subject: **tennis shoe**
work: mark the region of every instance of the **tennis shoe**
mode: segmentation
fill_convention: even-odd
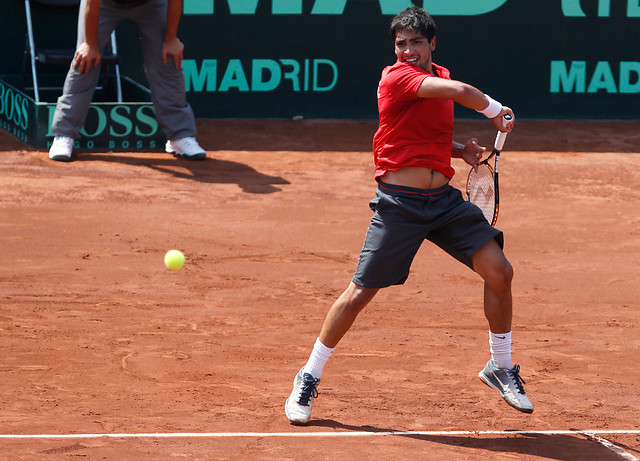
[[[203,150],[194,137],[186,137],[176,140],[169,140],[166,142],[165,151],[172,154],[177,157],[181,157],[190,160],[201,160],[206,158],[206,153],[204,149]]]
[[[489,360],[484,368],[479,374],[480,379],[489,386],[498,390],[505,401],[510,405],[520,411],[526,413],[533,413],[533,405],[525,394],[523,385],[525,382],[519,375],[520,366],[516,364],[510,369],[505,369],[499,368],[494,364],[493,360]]]
[[[305,424],[310,420],[313,403],[313,399],[318,396],[317,387],[319,383],[319,379],[314,378],[310,373],[303,373],[302,368],[293,381],[293,389],[291,394],[285,403],[285,410],[287,417],[292,424],[299,425]]]
[[[55,136],[49,152],[49,158],[56,161],[70,162],[72,154],[74,142],[73,138],[65,136]]]

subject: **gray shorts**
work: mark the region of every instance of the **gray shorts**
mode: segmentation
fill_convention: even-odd
[[[503,233],[489,224],[478,207],[463,199],[461,192],[448,184],[438,189],[419,189],[387,184],[380,181],[374,198],[369,204],[374,213],[369,226],[353,280],[356,284],[369,288],[380,288],[404,283],[409,275],[411,264],[422,242],[426,239],[434,243],[456,259],[473,269],[471,256],[493,238],[503,248]]]

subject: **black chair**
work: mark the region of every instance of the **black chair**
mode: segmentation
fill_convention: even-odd
[[[25,7],[27,30],[27,34],[22,73],[22,90],[33,90],[35,102],[40,102],[40,91],[62,91],[62,84],[45,86],[40,84],[38,74],[39,68],[44,66],[61,68],[65,67],[64,72],[65,76],[75,53],[78,9],[81,0],[25,0]],[[101,59],[101,81],[96,89],[101,90],[106,88],[110,77],[109,68],[113,67],[115,71],[116,89],[116,97],[118,102],[122,102],[122,89],[115,31],[111,35],[111,42]],[[56,23],[56,30],[55,37],[40,37],[37,45],[35,37],[39,28],[34,13],[37,9],[39,22],[46,21]],[[31,67],[32,86],[27,86],[28,67]],[[34,9],[30,3],[34,2]],[[40,43],[47,43],[41,47]]]

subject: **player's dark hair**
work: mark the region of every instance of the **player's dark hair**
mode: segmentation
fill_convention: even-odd
[[[436,34],[436,27],[435,22],[430,14],[422,8],[418,7],[414,5],[414,6],[407,8],[396,15],[392,21],[390,27],[391,38],[395,41],[396,36],[399,31],[406,31],[410,30],[419,32],[422,35],[430,42]]]

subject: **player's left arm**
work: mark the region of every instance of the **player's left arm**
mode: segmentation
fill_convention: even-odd
[[[165,35],[165,39],[162,48],[162,58],[164,63],[167,64],[169,55],[173,57],[174,64],[175,68],[180,68],[182,64],[183,58],[184,45],[177,36],[178,28],[182,11],[182,0],[169,0],[167,11],[167,27]]]
[[[486,115],[492,122],[496,129],[503,132],[510,132],[513,128],[513,111],[508,107],[502,105],[485,94],[475,87],[465,82],[436,77],[428,77],[424,78],[417,91],[417,96],[423,98],[437,98],[450,99],[468,108],[473,109]],[[508,122],[503,117],[508,114],[512,116],[512,120]]]
[[[488,106],[489,101],[483,92],[471,85],[461,81],[435,77],[424,78],[417,91],[417,96],[423,98],[437,98],[450,99],[466,107],[476,110],[483,110]]]

